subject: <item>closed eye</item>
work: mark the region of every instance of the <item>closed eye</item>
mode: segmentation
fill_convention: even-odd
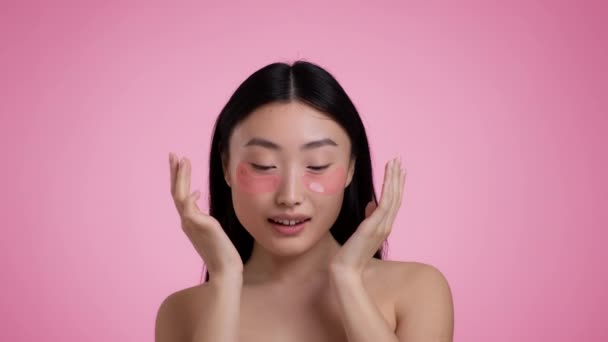
[[[320,166],[309,166],[309,168],[315,171],[320,171],[325,169],[329,167],[330,165],[329,163],[328,165]]]
[[[258,164],[251,163],[251,165],[254,169],[263,170],[267,170],[272,168],[275,166],[270,166],[256,165]]]
[[[252,163],[251,164],[251,165],[254,169],[266,171],[267,170],[274,168],[274,166],[269,166],[259,165]],[[318,166],[309,166],[310,169],[314,171],[320,171],[325,169],[329,167],[330,165],[329,163],[328,165]]]

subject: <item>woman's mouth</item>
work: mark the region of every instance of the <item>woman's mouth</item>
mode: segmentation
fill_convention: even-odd
[[[268,221],[276,231],[284,235],[294,235],[298,233],[303,230],[306,225],[311,219],[309,218],[302,220],[286,220],[270,219],[269,217]]]

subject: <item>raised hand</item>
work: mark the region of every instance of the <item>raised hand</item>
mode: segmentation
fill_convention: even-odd
[[[236,275],[241,275],[243,270],[243,264],[238,252],[222,228],[219,222],[213,217],[202,212],[195,201],[200,197],[200,191],[190,192],[190,182],[191,170],[190,161],[186,158],[179,159],[170,152],[169,157],[171,180],[171,193],[181,221],[181,227],[198,253],[204,261],[211,276],[217,277]]]
[[[395,218],[401,203],[403,189],[405,181],[406,171],[401,168],[401,163],[399,159],[393,159],[386,164],[382,194],[377,208],[373,202],[369,202],[366,208],[366,217],[353,234],[340,249],[331,262],[332,269],[336,271],[346,271],[361,274],[366,265],[384,241],[389,235]]]

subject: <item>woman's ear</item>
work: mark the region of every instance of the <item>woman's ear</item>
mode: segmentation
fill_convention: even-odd
[[[349,161],[349,166],[347,174],[347,179],[345,188],[346,186],[347,188],[350,184],[352,180],[354,173],[356,161],[356,158],[351,158],[350,163]]]
[[[224,177],[226,182],[229,188],[230,186],[231,188],[231,184],[229,176],[226,172],[224,175],[226,176]]]
[[[221,158],[222,162],[222,167],[224,178],[228,186],[231,187],[231,183],[230,176],[228,158],[224,155],[222,154]]]

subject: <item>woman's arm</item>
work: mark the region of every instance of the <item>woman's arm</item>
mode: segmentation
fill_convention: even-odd
[[[425,266],[420,268],[413,280],[404,279],[410,284],[405,289],[409,292],[407,296],[400,296],[400,300],[396,303],[397,325],[396,332],[392,331],[390,327],[365,290],[361,276],[351,272],[332,272],[332,282],[333,288],[338,298],[344,326],[349,342],[370,341],[385,342],[451,342],[453,338],[454,317],[452,295],[448,284],[442,273],[433,266]],[[409,297],[408,301],[402,300]]]
[[[157,314],[155,332],[155,342],[234,342],[238,341],[240,300],[242,285],[242,275],[238,275],[222,278],[216,275],[211,277],[209,283],[205,284],[200,296],[196,296],[198,303],[193,304],[197,306],[195,314],[188,307],[192,307],[192,296],[184,297],[176,293],[166,298],[161,305]],[[191,315],[196,315],[194,319],[194,328],[187,322],[192,321]]]
[[[237,342],[239,337],[239,326],[240,304],[242,285],[242,274],[223,278],[211,277],[209,281],[209,294],[206,299],[205,303],[201,303],[201,311],[192,341],[193,342]]]
[[[341,313],[342,322],[349,342],[366,342],[370,341],[381,342],[400,342],[364,288],[362,278],[360,274],[345,271],[333,270],[331,273],[331,279],[332,289],[337,297]]]

